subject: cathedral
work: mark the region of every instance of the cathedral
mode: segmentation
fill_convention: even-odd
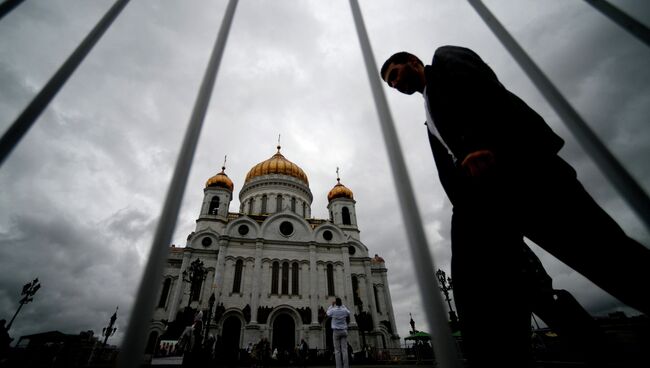
[[[303,338],[313,350],[332,348],[330,321],[325,312],[335,297],[340,297],[351,312],[349,327],[349,342],[355,352],[366,346],[377,348],[400,348],[384,261],[378,254],[370,258],[368,249],[361,240],[357,222],[353,192],[341,183],[339,178],[327,195],[329,219],[316,219],[311,217],[312,194],[307,176],[301,168],[281,155],[279,145],[276,154],[252,167],[246,176],[239,194],[240,207],[238,212],[229,212],[234,190],[233,182],[223,170],[207,180],[195,231],[188,235],[186,247],[171,247],[164,273],[163,285],[155,310],[149,336],[150,345],[159,340],[176,339],[180,333],[201,311],[208,336],[213,336],[230,349],[243,349],[265,337],[274,349],[291,351]]]

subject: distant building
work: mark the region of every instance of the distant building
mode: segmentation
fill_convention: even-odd
[[[378,348],[399,348],[399,343],[384,260],[376,255],[372,258],[360,238],[353,192],[338,180],[327,195],[329,219],[311,219],[312,194],[305,171],[281,155],[279,146],[273,156],[251,168],[239,193],[240,207],[237,213],[229,212],[234,186],[224,170],[207,180],[203,201],[194,231],[188,236],[186,247],[171,247],[161,292],[155,311],[149,337],[149,352],[161,335],[167,340],[178,337],[183,327],[191,323],[193,313],[200,310],[207,317],[209,297],[215,294],[214,315],[209,326],[209,334],[220,338],[226,348],[241,349],[266,337],[274,348],[291,350],[304,338],[311,348],[323,349],[331,346],[331,329],[325,311],[335,296],[341,297],[352,313],[350,328],[350,343],[355,351],[361,350],[363,344]],[[198,258],[207,270],[206,280],[192,285],[181,277]],[[190,293],[192,286],[196,292]]]

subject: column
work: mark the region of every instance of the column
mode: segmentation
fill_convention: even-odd
[[[365,286],[366,292],[366,297],[368,301],[368,308],[371,312],[373,320],[374,329],[378,331],[379,321],[376,309],[376,302],[374,296],[373,288],[372,273],[369,260],[364,260],[364,265],[366,276],[366,281]]]
[[[341,298],[346,305],[348,304],[347,300],[347,296],[345,292],[344,273],[343,266],[339,264],[335,264],[335,295]]]
[[[318,309],[317,286],[317,275],[316,244],[312,242],[309,246],[309,256],[310,260],[309,269],[309,280],[310,290],[309,288],[310,305],[312,317],[312,325],[318,325]]]
[[[257,315],[259,304],[260,285],[261,279],[261,271],[262,249],[263,243],[259,240],[256,241],[255,256],[253,273],[252,286],[251,311],[251,324],[257,324]]]
[[[351,275],[349,257],[348,247],[346,246],[341,247],[343,267],[344,276],[343,283],[344,288],[340,291],[345,293],[347,299],[349,304],[353,304],[353,295],[351,281]]]
[[[356,319],[354,315],[356,312],[356,308],[354,305],[354,298],[352,288],[351,279],[351,269],[350,265],[349,256],[348,246],[341,247],[342,256],[342,260],[344,264],[344,272],[345,276],[344,281],[344,291],[348,299],[347,304],[348,308],[351,310],[350,321],[350,326],[356,326]]]
[[[387,279],[387,271],[384,267],[381,274],[382,279],[384,295],[385,304],[386,308],[386,312],[388,315],[392,330],[394,335],[397,336],[398,334],[392,304],[392,299],[390,294],[389,285]]]
[[[215,285],[215,307],[219,304],[221,293],[223,289],[223,276],[225,268],[225,260],[227,249],[228,239],[222,238],[219,241],[219,248],[216,267],[215,268],[215,275],[213,284]]]
[[[183,278],[182,273],[188,266],[191,255],[191,252],[186,249],[183,255],[183,259],[179,273],[178,278],[175,283],[174,293],[173,296],[168,317],[168,321],[172,321],[175,320],[176,315],[180,301],[181,295],[183,288],[184,284],[182,278]]]
[[[301,297],[304,298],[308,296],[310,292],[310,283],[309,266],[303,262],[299,262],[300,272],[299,288]]]

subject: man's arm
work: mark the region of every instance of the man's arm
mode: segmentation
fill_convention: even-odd
[[[333,312],[333,307],[334,306],[330,305],[327,310],[326,313],[327,316],[331,317],[331,316]]]

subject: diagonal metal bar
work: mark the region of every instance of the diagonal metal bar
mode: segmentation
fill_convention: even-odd
[[[5,0],[4,2],[0,4],[0,20],[18,5],[24,1],[25,0]]]
[[[600,140],[578,113],[569,103],[516,41],[480,0],[467,0],[480,16],[524,71],[553,108],[581,145],[628,204],[637,214],[648,230],[650,228],[650,199],[643,189],[626,170]]]
[[[413,193],[412,187],[390,111],[384,94],[368,36],[357,0],[349,0],[362,51],[374,99],[394,178],[397,191],[400,195],[401,210],[419,285],[425,312],[430,326],[435,333],[433,344],[437,362],[442,367],[457,368],[461,367],[455,342],[448,323],[444,305],[438,283],[432,281],[435,277],[435,267],[422,224],[422,220]]]
[[[650,46],[650,29],[640,22],[608,2],[603,0],[584,0],[617,24],[646,44],[646,46]]]
[[[118,0],[114,4],[98,23],[34,98],[7,130],[0,139],[0,167],[12,151],[31,127],[43,111],[66,82],[79,65],[127,4],[130,0]]]
[[[149,329],[156,296],[160,293],[164,267],[177,219],[178,214],[201,130],[217,75],[238,1],[230,0],[228,4],[194,106],[174,171],[154,237],[151,251],[131,314],[127,333],[122,344],[122,350],[118,359],[119,367],[130,367],[135,368],[141,366],[145,347],[147,333]]]

